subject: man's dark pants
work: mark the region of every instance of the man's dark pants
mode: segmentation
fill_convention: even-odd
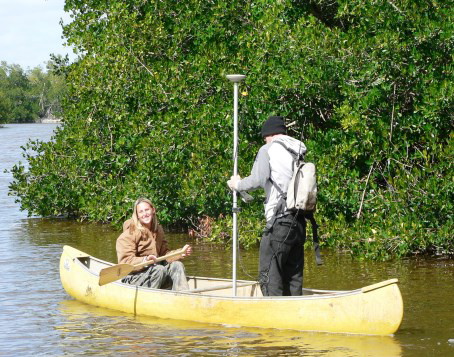
[[[304,267],[304,244],[306,236],[306,223],[303,215],[289,214],[276,219],[273,225],[268,231],[263,234],[260,246],[260,258],[259,262],[260,284],[263,296],[293,296],[302,295],[303,265]]]

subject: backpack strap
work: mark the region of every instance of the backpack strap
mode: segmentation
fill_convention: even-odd
[[[287,193],[282,190],[271,178],[270,176],[269,181],[271,182],[278,192],[280,196],[285,198],[286,200],[286,197]]]
[[[317,230],[318,226],[315,220],[313,212],[309,212],[311,213],[306,213],[304,214],[305,218],[311,222],[312,231],[314,247],[316,259],[316,263],[317,265],[321,265],[323,264],[323,260],[321,259],[320,252],[320,248],[319,243],[318,234]]]
[[[274,141],[273,142],[273,143],[277,143],[284,147],[292,156],[294,162],[304,161],[304,154],[297,153],[297,152],[292,149],[288,147],[282,142],[278,140]]]
[[[282,195],[281,196],[276,205],[274,209],[272,218],[266,223],[264,231],[266,233],[270,231],[274,225],[275,222],[277,218],[282,216],[285,210],[286,202],[286,193],[283,193],[277,185],[272,181],[271,181]]]

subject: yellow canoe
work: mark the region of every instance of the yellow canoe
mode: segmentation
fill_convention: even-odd
[[[176,292],[168,290],[143,288],[117,282],[99,286],[99,271],[113,264],[95,258],[72,247],[64,246],[60,261],[60,275],[63,287],[70,296],[82,302],[92,305],[144,316],[239,326],[328,332],[385,335],[393,334],[400,326],[403,316],[403,303],[400,291],[397,285],[397,279],[392,279],[355,290],[345,291],[334,291],[303,289],[304,295],[299,297],[263,297],[256,281],[237,280],[237,296],[233,297],[231,280],[201,277],[188,277],[190,291]]]

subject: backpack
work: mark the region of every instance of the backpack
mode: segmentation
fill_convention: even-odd
[[[293,157],[293,172],[286,196],[286,207],[288,211],[292,211],[301,210],[305,213],[315,212],[316,208],[317,189],[316,178],[316,171],[314,163],[306,163],[303,156],[288,147],[280,141],[274,141],[284,147]],[[283,195],[282,190],[277,185],[273,183],[281,195]]]
[[[271,180],[272,183],[278,191],[282,199],[285,199],[286,205],[286,211],[297,212],[304,215],[305,219],[310,221],[312,229],[314,246],[317,266],[323,264],[320,254],[319,241],[317,231],[318,226],[315,220],[314,213],[316,209],[316,198],[317,194],[316,173],[315,165],[312,163],[306,163],[302,154],[296,152],[280,141],[274,141],[282,146],[293,156],[293,173],[286,193],[284,193],[278,185]],[[277,213],[275,212],[275,218]],[[273,218],[273,224],[275,219]]]

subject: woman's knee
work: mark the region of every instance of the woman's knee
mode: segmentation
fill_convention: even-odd
[[[180,261],[176,261],[171,263],[170,262],[169,270],[172,272],[176,272],[183,271],[184,273],[184,264]]]
[[[159,264],[154,266],[153,267],[153,271],[152,269],[151,275],[153,275],[157,276],[162,277],[166,274],[166,270],[165,266]]]

